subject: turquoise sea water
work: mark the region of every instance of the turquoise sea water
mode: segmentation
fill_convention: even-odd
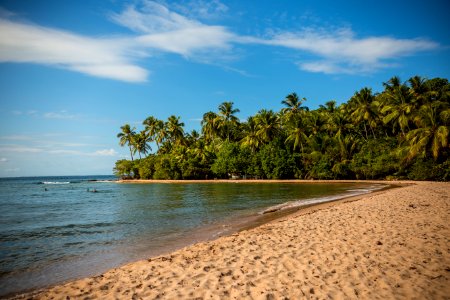
[[[283,208],[331,200],[345,196],[364,193],[385,187],[377,184],[346,184],[234,183],[118,184],[110,176],[2,178],[0,184],[0,296],[8,294],[41,287],[84,276],[93,275],[124,263],[167,252],[199,240],[210,239],[244,227],[259,218],[265,209],[284,203],[290,203],[279,207]]]

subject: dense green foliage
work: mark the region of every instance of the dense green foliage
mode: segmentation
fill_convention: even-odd
[[[120,145],[129,147],[131,160],[118,160],[114,169],[116,175],[131,178],[154,179],[204,179],[236,177],[278,179],[292,178],[309,179],[389,179],[450,180],[450,147],[449,143],[450,109],[450,85],[447,79],[436,78],[428,80],[415,76],[403,84],[397,76],[384,83],[384,91],[375,95],[370,88],[364,88],[354,94],[347,102],[337,106],[335,101],[330,101],[312,111],[304,105],[306,98],[299,98],[294,92],[281,101],[284,107],[278,112],[262,109],[242,123],[238,118],[239,110],[235,108],[233,102],[224,102],[218,108],[218,112],[208,112],[203,115],[200,132],[185,133],[180,117],[170,116],[166,122],[151,116],[143,122],[144,129],[138,133],[126,123],[118,135]],[[155,143],[158,149],[155,153],[148,155],[151,141]],[[137,152],[139,159],[134,159]]]

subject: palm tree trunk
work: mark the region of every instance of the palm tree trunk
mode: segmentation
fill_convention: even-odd
[[[366,142],[368,139],[368,135],[366,123],[364,120],[364,126],[365,134]]]
[[[375,134],[372,126],[370,126],[371,132],[372,130],[372,134],[374,138],[375,139],[376,139],[376,135]]]
[[[133,155],[132,150],[130,145],[129,147],[131,158],[132,162],[133,160]]]

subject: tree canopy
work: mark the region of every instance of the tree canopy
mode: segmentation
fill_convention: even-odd
[[[374,94],[371,88],[365,87],[358,91],[346,102],[339,105],[333,99],[315,109],[311,109],[304,105],[307,99],[292,93],[280,100],[281,107],[279,111],[268,110],[263,108],[245,121],[238,119],[239,109],[235,107],[233,102],[224,102],[218,106],[217,112],[206,111],[201,122],[201,131],[184,132],[184,124],[179,116],[170,116],[166,122],[150,115],[143,123],[144,129],[137,132],[126,123],[118,135],[120,145],[129,147],[131,160],[118,160],[114,169],[117,176],[147,179],[200,179],[227,178],[234,176],[277,179],[288,178],[311,179],[389,179],[450,180],[450,128],[450,85],[447,79],[438,78],[428,79],[416,76],[404,82],[398,77],[393,77],[383,84],[385,90]],[[150,154],[152,142],[156,143],[155,151]]]

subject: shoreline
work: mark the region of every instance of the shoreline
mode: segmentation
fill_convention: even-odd
[[[141,269],[152,262],[172,260],[173,256],[183,252],[195,252],[200,249],[204,249],[207,245],[214,244],[220,244],[225,240],[235,239],[242,235],[252,235],[255,233],[263,231],[265,227],[275,226],[280,223],[289,222],[300,219],[307,216],[325,211],[336,209],[344,205],[361,202],[365,200],[380,197],[391,191],[402,190],[409,187],[423,187],[429,184],[433,184],[442,185],[448,188],[450,187],[449,183],[436,183],[401,181],[315,181],[283,180],[279,181],[233,180],[227,180],[224,182],[275,183],[285,183],[289,182],[298,183],[311,183],[315,182],[319,183],[347,183],[354,182],[377,183],[388,184],[394,187],[388,188],[383,188],[382,190],[317,204],[313,204],[307,207],[297,207],[291,210],[287,210],[276,217],[277,213],[272,213],[268,214],[269,220],[265,219],[259,224],[252,224],[249,226],[216,238],[192,244],[172,252],[149,258],[150,259],[130,263],[108,271],[102,275],[81,279],[60,284],[46,288],[18,295],[8,295],[14,299],[22,299],[27,298],[38,299],[50,297],[52,294],[58,298],[58,296],[70,295],[70,297],[83,298],[86,293],[82,294],[78,294],[82,289],[74,289],[69,286],[82,282],[86,282],[89,286],[93,285],[107,274],[116,273],[121,273],[126,276],[122,271],[134,273],[136,268]],[[94,286],[89,294],[92,293],[100,297],[105,297],[104,292],[112,290],[97,286],[97,290]],[[180,183],[196,183],[205,181],[192,181],[174,181]],[[153,181],[152,179],[151,183],[173,183],[170,181]],[[137,182],[133,181],[132,183],[150,183],[147,181],[141,181]],[[62,289],[63,295],[58,291],[56,295],[52,293]],[[214,180],[208,180],[208,182],[219,182]],[[152,287],[149,292],[155,292]],[[189,298],[192,297],[187,294],[184,294]],[[117,294],[113,297],[118,297]]]
[[[146,179],[120,179],[114,182],[119,183],[147,184],[158,183],[168,183],[172,184],[179,183],[262,183],[260,184],[269,183],[333,183],[366,183],[389,184],[415,184],[422,181],[398,180],[394,180],[390,181],[384,180],[315,180],[293,179],[214,179],[200,180],[196,179],[190,180],[181,179],[177,180],[168,180]]]

